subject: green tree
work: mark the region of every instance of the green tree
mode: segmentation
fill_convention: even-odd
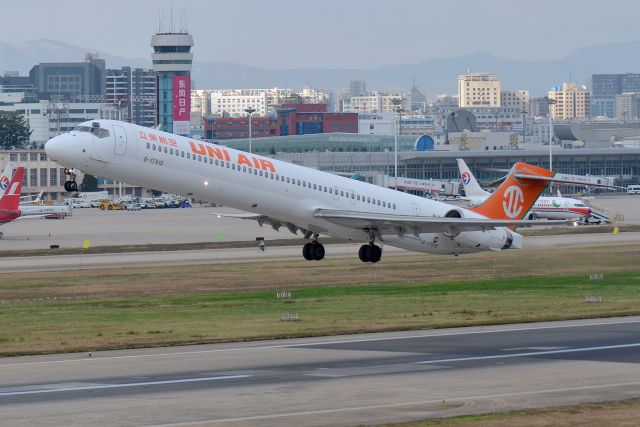
[[[0,149],[12,149],[25,147],[29,143],[29,139],[32,132],[29,128],[29,124],[22,113],[2,111],[0,111]]]
[[[96,177],[92,175],[88,174],[85,174],[83,180],[82,184],[80,186],[80,191],[83,192],[93,192],[98,191],[98,181]]]

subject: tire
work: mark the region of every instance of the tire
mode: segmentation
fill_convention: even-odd
[[[307,260],[311,260],[315,259],[313,257],[312,249],[313,251],[312,244],[310,243],[306,243],[303,247],[303,257]]]
[[[379,262],[381,258],[382,254],[382,251],[380,247],[376,245],[371,245],[369,248],[369,258],[370,262],[375,263]]]
[[[359,250],[358,254],[359,258],[362,262],[369,262],[369,246],[367,245],[362,245]]]
[[[319,243],[314,243],[316,244],[312,244],[311,251],[310,251],[313,256],[313,259],[318,261],[323,259],[325,255],[325,249],[323,245]]]

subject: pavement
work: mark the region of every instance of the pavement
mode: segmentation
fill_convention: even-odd
[[[529,408],[536,408],[640,397],[640,317],[629,317],[499,326],[430,330],[272,341],[23,357],[0,359],[0,411],[3,425],[24,426],[243,425],[277,426],[288,425],[307,426],[372,424]]]

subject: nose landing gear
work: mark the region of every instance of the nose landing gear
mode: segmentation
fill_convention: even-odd
[[[64,187],[65,191],[70,192],[74,192],[78,191],[78,188],[76,180],[76,174],[74,170],[72,169],[65,169],[65,174],[69,175],[69,180],[68,180],[64,183]]]

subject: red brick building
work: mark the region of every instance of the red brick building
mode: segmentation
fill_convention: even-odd
[[[328,113],[326,104],[284,104],[276,111],[276,118],[264,117],[252,117],[252,138],[271,136],[280,136],[339,132],[344,133],[358,133],[358,113]],[[205,138],[212,139],[249,138],[249,118],[210,117],[205,120]]]

